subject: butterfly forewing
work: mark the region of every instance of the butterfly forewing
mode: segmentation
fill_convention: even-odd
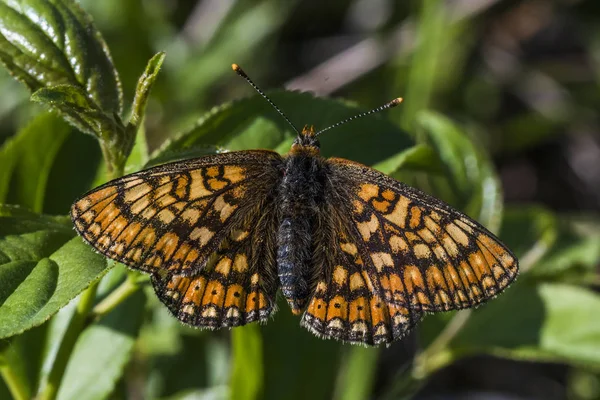
[[[473,307],[496,295],[509,285],[518,273],[517,260],[507,248],[490,232],[473,220],[436,199],[360,164],[340,159],[331,159],[331,174],[337,176],[347,192],[356,241],[363,243],[365,251],[360,255],[375,268],[369,270],[372,280],[378,281],[387,302],[400,305],[412,310],[429,312],[444,311]]]
[[[152,273],[168,271],[172,274],[189,275],[198,271],[234,227],[249,218],[247,214],[264,209],[264,203],[278,184],[281,158],[277,153],[268,151],[247,151],[219,154],[199,159],[168,164],[147,170],[112,181],[92,191],[74,203],[71,210],[72,219],[79,234],[100,252],[133,268]]]

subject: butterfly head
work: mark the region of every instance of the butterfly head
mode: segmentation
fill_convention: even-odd
[[[306,125],[299,134],[294,141],[292,145],[292,151],[308,151],[312,153],[318,153],[320,148],[320,144],[315,133],[314,126],[310,125],[311,126]]]

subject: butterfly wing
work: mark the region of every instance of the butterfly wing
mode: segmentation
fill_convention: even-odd
[[[332,244],[341,249],[336,252],[337,257],[328,262],[303,319],[305,325],[321,334],[348,341],[371,344],[388,343],[405,335],[418,321],[425,312],[445,311],[473,307],[498,294],[514,280],[518,271],[517,259],[494,235],[476,222],[442,202],[364,165],[341,159],[329,159],[330,175],[329,199],[331,211],[338,210],[339,220],[345,234]],[[368,299],[369,311],[360,318],[356,317],[357,299]],[[360,261],[352,268],[348,267],[348,255]],[[334,309],[346,311],[338,315],[332,313]]]
[[[210,256],[204,268],[189,277],[170,273],[157,273],[152,275],[152,283],[159,298],[178,319],[187,324],[199,327],[215,328],[240,326],[250,322],[266,320],[275,310],[274,300],[278,286],[275,258],[277,216],[275,212],[254,213],[239,229],[231,231],[227,238],[222,241],[219,249]]]
[[[199,271],[233,229],[242,225],[253,215],[265,209],[265,204],[271,197],[281,177],[280,173],[281,157],[275,152],[258,150],[218,154],[197,159],[163,165],[114,180],[89,192],[72,205],[71,216],[77,232],[99,252],[132,268],[152,273],[168,271],[171,275],[192,275]]]

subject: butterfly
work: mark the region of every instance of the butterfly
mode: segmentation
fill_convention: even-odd
[[[514,280],[518,272],[518,260],[496,237],[480,224],[441,201],[360,163],[338,158],[325,159],[319,155],[319,133],[306,126],[298,135],[286,156],[265,149],[222,153],[158,166],[114,180],[87,193],[72,205],[71,215],[76,231],[97,251],[134,269],[149,273],[157,296],[180,321],[193,326],[212,329],[241,326],[254,321],[266,321],[276,310],[276,297],[279,290],[295,315],[302,315],[301,324],[320,337],[367,345],[388,344],[406,335],[426,313],[472,308],[497,295]],[[288,119],[235,63],[232,68],[244,78],[294,127]],[[360,116],[398,105],[402,99],[396,100]],[[339,126],[353,117],[332,126]]]

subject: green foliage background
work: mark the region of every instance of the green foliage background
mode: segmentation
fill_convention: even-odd
[[[76,399],[133,398],[189,399],[194,398],[274,399],[331,398],[339,399],[402,398],[432,390],[427,383],[457,363],[481,355],[524,362],[534,369],[549,363],[562,367],[561,393],[576,399],[600,399],[600,296],[597,289],[600,240],[597,188],[593,184],[580,203],[549,202],[550,208],[531,195],[523,204],[503,203],[503,189],[528,186],[527,176],[499,174],[497,166],[524,155],[541,153],[551,143],[598,145],[599,59],[598,6],[591,2],[443,2],[346,1],[337,3],[270,0],[247,2],[128,0],[57,0],[0,0],[0,95],[0,374],[0,398]],[[360,161],[444,199],[498,233],[521,260],[521,277],[503,294],[479,309],[428,316],[410,337],[388,348],[363,348],[317,339],[300,326],[284,304],[270,323],[214,333],[181,326],[156,299],[146,277],[106,260],[77,238],[66,215],[74,198],[106,180],[158,163],[228,150],[268,148],[286,153],[294,137],[291,130],[272,108],[229,70],[232,62],[240,63],[262,87],[287,85],[297,91],[267,91],[296,125],[313,124],[319,129],[400,95],[406,99],[401,107],[359,120],[322,135],[322,153]],[[577,165],[598,167],[600,160],[574,154]],[[562,22],[578,33],[558,42]],[[599,171],[581,179],[578,186],[598,181]],[[572,44],[579,59],[562,57]],[[307,89],[331,96],[316,98]],[[496,391],[513,391],[508,383]]]

